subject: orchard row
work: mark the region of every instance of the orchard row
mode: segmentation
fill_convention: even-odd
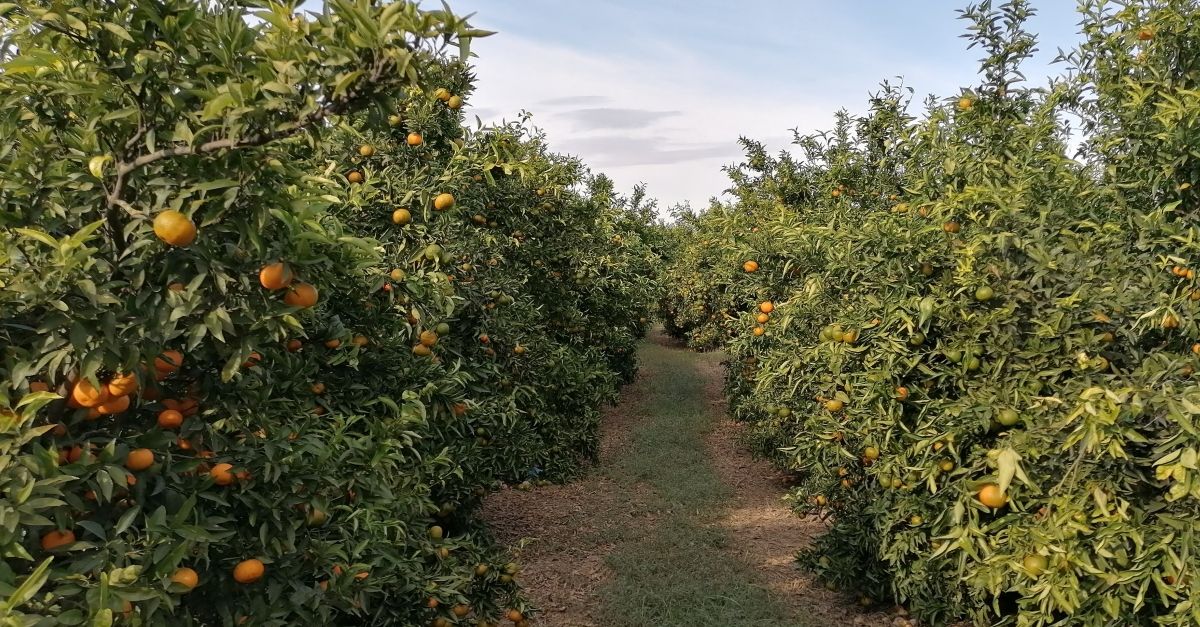
[[[700,347],[721,347],[730,353],[728,390],[735,415],[751,423],[750,444],[796,476],[795,509],[828,520],[829,530],[801,560],[831,588],[855,594],[864,605],[897,599],[925,624],[1066,625],[1192,625],[1200,623],[1200,433],[1195,426],[1200,409],[1200,288],[1195,271],[1200,257],[1200,42],[1200,7],[1186,0],[1082,3],[1082,45],[1064,56],[1072,71],[1045,87],[1028,86],[1020,72],[1036,43],[1024,29],[1029,2],[968,8],[971,42],[984,56],[980,83],[914,113],[906,89],[885,84],[863,115],[840,114],[831,132],[796,138],[795,155],[774,155],[747,141],[747,161],[732,170],[734,201],[680,217],[663,306],[669,329]]]
[[[0,440],[0,593],[18,624],[265,625],[527,623],[515,565],[492,543],[474,514],[482,498],[505,482],[517,485],[568,476],[596,453],[598,410],[631,375],[653,292],[654,253],[644,239],[649,218],[575,160],[554,154],[523,121],[485,129],[463,126],[473,80],[466,64],[471,39],[485,34],[447,11],[420,11],[413,2],[329,3],[318,14],[299,14],[284,5],[169,0],[162,2],[39,2],[0,8],[5,41],[0,77],[0,408],[5,424]]]

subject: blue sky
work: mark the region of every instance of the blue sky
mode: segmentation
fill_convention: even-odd
[[[828,128],[837,109],[863,110],[868,94],[882,81],[901,77],[919,95],[951,96],[974,83],[980,51],[966,49],[965,25],[957,16],[966,0],[765,0],[668,2],[661,0],[449,0],[456,14],[476,13],[473,24],[499,33],[473,44],[479,85],[467,111],[488,122],[514,118],[522,108],[533,113],[534,123],[547,131],[553,149],[579,156],[595,170],[610,174],[624,190],[643,180],[663,207],[685,200],[700,208],[728,186],[721,166],[740,160],[739,135],[761,140],[774,150],[786,148],[793,128],[808,131]],[[1078,40],[1074,0],[1032,0],[1039,13],[1030,26],[1039,36],[1041,52],[1025,74],[1038,85],[1063,67],[1049,65],[1059,47],[1069,48]]]

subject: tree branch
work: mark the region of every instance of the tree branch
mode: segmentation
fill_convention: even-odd
[[[314,126],[331,116],[340,114],[350,109],[365,95],[361,90],[353,89],[305,116],[289,128],[257,133],[241,139],[230,137],[208,141],[198,145],[175,146],[139,156],[131,161],[121,161],[117,163],[115,180],[107,196],[107,222],[118,251],[124,252],[125,242],[121,234],[123,227],[120,210],[123,206],[128,209],[122,198],[128,176],[143,167],[161,160],[179,156],[202,155],[224,150],[234,150],[259,146],[290,137]],[[383,79],[392,64],[387,57],[375,59],[370,75],[360,87],[376,85]],[[128,150],[148,132],[144,119],[134,135],[126,144]]]
[[[119,178],[147,165],[166,158],[181,156],[204,154],[226,149],[239,149],[264,145],[296,134],[313,126],[331,116],[342,113],[360,98],[362,94],[352,90],[304,117],[302,121],[289,128],[256,134],[240,140],[233,138],[225,138],[206,142],[197,146],[176,146],[140,156],[130,162],[119,163],[117,172]],[[372,83],[382,78],[387,62],[377,62],[367,82]],[[110,195],[110,202],[115,200],[120,195]]]

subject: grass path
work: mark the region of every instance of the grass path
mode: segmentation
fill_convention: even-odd
[[[641,402],[644,419],[632,432],[631,444],[610,462],[609,471],[618,484],[629,489],[644,483],[652,489],[651,503],[662,515],[653,529],[620,529],[616,540],[617,548],[608,558],[614,576],[600,591],[607,615],[618,625],[779,625],[795,623],[784,608],[756,578],[749,565],[730,557],[728,550],[734,540],[719,523],[732,493],[711,464],[706,438],[718,417],[707,401],[706,384],[697,367],[697,355],[651,343],[640,354],[648,369],[659,375]]]
[[[600,465],[582,481],[525,492],[506,490],[489,498],[484,513],[500,540],[507,543],[524,564],[521,581],[542,612],[536,624],[552,627],[736,627],[876,624],[793,568],[791,556],[819,530],[819,523],[793,516],[779,500],[785,490],[778,475],[768,465],[752,460],[734,444],[737,427],[726,419],[720,399],[720,356],[693,354],[656,333],[640,349],[642,368],[638,381],[624,389],[621,405],[608,412],[603,428]]]

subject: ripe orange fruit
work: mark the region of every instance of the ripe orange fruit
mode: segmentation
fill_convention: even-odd
[[[1149,41],[1153,39],[1155,34],[1153,29],[1149,27],[1144,27],[1139,30],[1137,34],[1137,38],[1141,41]]]
[[[187,567],[180,567],[174,571],[171,577],[171,582],[180,584],[188,588],[184,593],[189,592],[198,585],[198,574],[194,569]]]
[[[175,350],[167,350],[155,359],[154,365],[156,372],[169,374],[179,370],[184,360],[183,354]]]
[[[429,347],[422,344],[416,344],[412,349],[413,354],[420,357],[428,357],[433,353]]]
[[[242,368],[252,368],[259,364],[262,359],[262,354],[256,351],[252,351],[242,365]]]
[[[175,399],[165,399],[161,402],[165,408],[178,411],[185,416],[192,416],[197,414],[199,410],[199,404],[197,400],[193,398],[186,398],[181,400]]]
[[[131,397],[127,395],[113,398],[112,396],[105,402],[95,407],[94,410],[101,415],[111,415],[123,413],[128,410],[131,404]]]
[[[444,88],[439,88],[434,91],[434,97],[439,100],[443,102],[447,102],[451,98],[451,94],[448,89]]]
[[[756,272],[759,268],[759,264],[753,260],[748,260],[743,265],[743,270],[748,273],[752,273]]]
[[[365,347],[369,344],[369,340],[366,336],[362,335],[355,335],[352,340],[352,344],[356,346],[361,348]]]
[[[423,144],[423,138],[421,134],[414,132],[407,134],[406,141],[408,145],[414,147],[419,146]]]
[[[756,319],[758,323],[763,324],[767,323],[770,319],[769,314],[761,313],[757,315]]]
[[[132,373],[114,375],[106,385],[107,390],[111,397],[115,397],[126,396],[137,391],[139,385],[136,374]]]
[[[449,98],[446,102],[447,106],[452,110],[457,110],[461,108],[463,104],[463,100],[460,96],[454,95]]]
[[[839,197],[841,195],[841,191],[837,189],[835,189],[831,191],[831,196],[835,198]]]
[[[428,347],[432,347],[436,345],[439,339],[436,333],[429,330],[425,330],[420,333],[419,338],[420,345],[421,344]]]
[[[157,420],[157,424],[159,428],[170,430],[177,429],[181,426],[184,418],[181,412],[171,409],[166,409],[158,414]]]
[[[943,224],[943,230],[948,233],[958,233],[960,230],[960,226],[957,222],[953,221],[948,221]]]
[[[318,395],[323,394],[326,390],[326,386],[323,382],[318,382],[311,385],[311,392]]]
[[[44,382],[40,381],[32,381],[29,385],[29,389],[30,393],[48,392],[50,389],[48,384]]]
[[[166,210],[158,214],[153,221],[153,229],[155,234],[159,239],[172,246],[185,247],[194,242],[197,234],[197,228],[190,218],[177,210]]]
[[[965,97],[961,97],[958,102],[958,108],[963,111],[969,111],[973,106],[974,102],[971,98]]]
[[[773,313],[774,308],[774,304],[770,301],[765,301],[759,304],[759,308],[760,312],[767,314]]]
[[[1180,326],[1179,318],[1172,313],[1168,312],[1163,317],[1160,324],[1163,329],[1174,329]]]
[[[251,558],[243,561],[237,564],[234,569],[233,574],[235,581],[242,584],[248,584],[256,582],[264,576],[265,572],[265,565],[260,560]]]
[[[764,335],[766,331],[764,327],[756,326],[753,330],[753,335],[757,337]]]
[[[215,485],[227,486],[233,483],[236,479],[235,474],[231,472],[232,464],[226,463],[218,463],[208,472]]]
[[[523,620],[524,618],[523,613],[515,609],[511,609],[506,612],[506,618],[511,621],[515,623]]]
[[[346,176],[349,183],[356,184],[364,182],[364,176],[361,171],[353,170],[348,172]]]
[[[908,388],[903,386],[898,386],[895,391],[897,399],[902,401],[908,399],[910,394]]]
[[[318,301],[318,291],[312,284],[301,282],[292,286],[288,291],[284,299],[285,304],[296,307],[305,308],[314,306]]]
[[[359,147],[358,152],[361,157],[366,158],[372,157],[375,153],[375,149],[372,145],[366,144]]]
[[[519,355],[524,355],[527,351],[526,347],[522,345],[518,345],[513,349],[513,353]]]
[[[106,388],[102,386],[98,387],[94,385],[87,379],[83,378],[76,382],[72,390],[71,399],[77,406],[90,408],[99,406],[109,400],[110,396]]]
[[[1006,495],[1001,490],[997,484],[989,483],[982,486],[977,493],[978,500],[984,505],[994,509],[997,509],[1005,506],[1008,500]]]
[[[470,610],[469,606],[462,604],[458,604],[452,608],[452,612],[456,617],[461,618],[466,616],[469,614]]]
[[[331,349],[337,349],[341,344],[341,340],[337,338],[333,338],[325,341],[324,344],[325,347]]]
[[[401,226],[409,224],[412,218],[411,213],[408,209],[398,208],[393,212],[392,217],[393,223]]]
[[[76,537],[73,531],[69,530],[50,530],[41,537],[41,548],[48,551],[64,546],[72,544],[76,541]]]
[[[279,290],[288,287],[292,282],[294,278],[292,271],[282,262],[275,262],[264,266],[260,271],[259,277],[262,287],[269,290]]]
[[[155,462],[155,458],[153,453],[150,449],[140,448],[129,452],[124,463],[125,467],[134,471],[141,471],[150,468]]]
[[[303,345],[302,341],[298,339],[292,339],[287,342],[286,347],[289,352],[296,352],[302,349]]]
[[[455,198],[452,194],[446,193],[441,193],[434,198],[433,205],[435,210],[440,211],[446,210],[454,206],[455,202]]]

